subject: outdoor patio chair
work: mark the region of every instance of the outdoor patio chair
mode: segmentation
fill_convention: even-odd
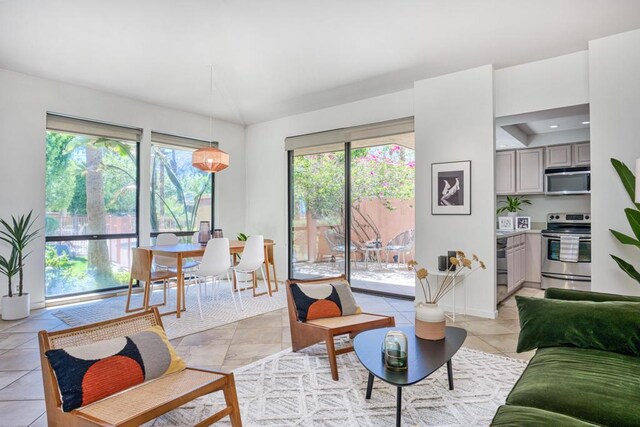
[[[299,320],[291,288],[291,284],[300,284],[307,285],[333,283],[339,282],[348,283],[345,276],[341,276],[322,279],[302,280],[286,280],[287,300],[293,351],[298,351],[317,343],[325,341],[333,380],[337,381],[339,377],[336,356],[342,354],[353,351],[353,346],[349,346],[338,349],[335,348],[334,337],[348,334],[352,339],[358,333],[366,330],[387,327],[395,327],[395,320],[393,316],[364,313],[352,315],[317,319],[304,322]]]
[[[390,240],[384,248],[386,252],[386,262],[389,263],[389,252],[398,252],[398,262],[400,262],[400,256],[402,256],[402,262],[406,264],[406,254],[410,252],[413,248],[415,241],[415,230],[411,229],[400,233]]]
[[[146,382],[66,413],[62,410],[60,393],[54,372],[45,353],[51,349],[75,347],[110,339],[132,335],[163,324],[156,307],[150,310],[106,321],[55,332],[39,331],[39,343],[48,425],[53,427],[82,426],[138,426],[154,419],[199,397],[218,391],[223,392],[226,405],[223,409],[199,422],[197,426],[208,426],[229,415],[232,427],[242,426],[233,373],[187,368]]]
[[[343,235],[338,233],[333,230],[327,230],[324,232],[324,236],[329,246],[330,254],[332,257],[337,256],[344,258],[345,254],[345,239]],[[357,253],[361,250],[357,246],[351,243],[350,248],[350,253]],[[357,266],[357,262],[353,259],[354,264]]]

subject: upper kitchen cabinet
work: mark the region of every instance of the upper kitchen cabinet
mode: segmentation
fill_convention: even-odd
[[[510,195],[516,193],[516,153],[513,149],[509,151],[500,151],[496,153],[496,160],[495,165],[496,177],[495,184],[496,194],[501,195]]]
[[[590,166],[590,143],[581,143],[579,144],[573,144],[573,166]]]
[[[546,155],[545,168],[555,168],[572,167],[572,145],[557,145],[555,146],[550,146],[546,147]]]
[[[544,148],[536,148],[532,149],[516,150],[516,194],[544,194]]]

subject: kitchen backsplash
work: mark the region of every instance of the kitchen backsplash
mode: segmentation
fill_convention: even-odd
[[[535,223],[546,224],[546,214],[553,212],[591,212],[591,204],[590,195],[560,196],[531,195],[524,197],[530,200],[532,204],[524,206],[524,210],[518,215],[525,216],[531,216],[532,228],[538,228]],[[506,200],[506,196],[497,196],[497,201]]]

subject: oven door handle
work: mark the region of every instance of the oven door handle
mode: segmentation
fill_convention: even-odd
[[[543,234],[542,237],[547,239],[550,240],[559,241],[562,236],[567,235],[565,234]],[[591,237],[590,235],[588,236],[581,236],[580,238],[580,242],[589,242],[591,241]]]
[[[542,273],[542,277],[561,280],[566,280],[578,282],[591,282],[591,278],[587,276],[571,276],[558,274]]]

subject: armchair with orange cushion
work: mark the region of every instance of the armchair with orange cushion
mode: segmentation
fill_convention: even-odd
[[[395,320],[393,316],[364,313],[356,304],[347,279],[343,275],[338,277],[308,280],[290,280],[286,281],[287,298],[293,351],[298,351],[314,344],[325,341],[333,380],[339,380],[336,355],[342,354],[353,351],[353,346],[335,349],[334,337],[348,334],[353,338],[357,333],[371,329],[395,326]]]

